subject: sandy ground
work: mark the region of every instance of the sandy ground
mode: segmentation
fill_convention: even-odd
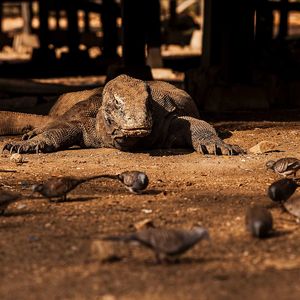
[[[300,225],[295,218],[273,205],[266,195],[267,186],[279,177],[266,170],[264,165],[267,160],[287,156],[299,157],[300,123],[278,123],[268,124],[262,123],[247,129],[237,128],[227,140],[247,149],[262,140],[277,141],[280,152],[258,155],[247,155],[234,157],[220,156],[206,156],[179,150],[138,153],[126,153],[111,149],[99,149],[71,150],[48,154],[24,155],[28,162],[16,167],[9,159],[8,152],[0,157],[0,169],[16,169],[17,173],[0,173],[0,183],[4,188],[20,192],[28,196],[24,201],[11,205],[4,216],[0,218],[0,299],[196,299],[272,299],[276,294],[276,299],[300,299]],[[200,224],[209,229],[212,240],[211,244],[203,242],[184,255],[178,264],[157,265],[151,252],[141,247],[131,247],[131,255],[120,261],[101,263],[91,255],[91,242],[104,234],[124,233],[134,231],[133,223],[151,217],[157,226],[172,228],[188,228],[194,224]],[[146,194],[140,195],[131,194],[116,182],[100,180],[81,185],[69,195],[70,201],[66,203],[50,203],[41,198],[30,199],[30,190],[26,185],[41,181],[53,175],[67,175],[84,176],[102,173],[115,173],[134,169],[145,171],[151,180]],[[264,240],[255,240],[248,235],[244,227],[245,208],[255,204],[260,204],[270,208],[274,218],[277,236]],[[10,138],[1,136],[0,147]]]

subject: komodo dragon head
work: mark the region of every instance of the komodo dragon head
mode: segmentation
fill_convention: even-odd
[[[147,84],[141,80],[135,79],[126,75],[120,75],[106,84],[103,91],[103,100],[101,109],[98,114],[97,119],[101,119],[100,121],[104,126],[106,132],[110,137],[114,147],[123,150],[129,150],[143,137],[147,136],[151,133],[153,124],[151,108],[151,102],[150,95]]]

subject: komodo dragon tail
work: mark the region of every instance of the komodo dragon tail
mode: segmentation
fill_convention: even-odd
[[[37,127],[47,125],[45,124],[53,120],[53,118],[46,116],[40,115],[30,114],[15,112],[4,111],[0,111],[0,135],[12,135],[23,134]]]

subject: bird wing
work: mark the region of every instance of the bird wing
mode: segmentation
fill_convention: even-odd
[[[287,167],[287,169],[296,169],[300,167],[300,161],[295,161],[293,162],[288,162]]]
[[[186,248],[186,240],[185,242],[186,237],[183,231],[177,230],[168,230],[156,228],[150,228],[145,230],[144,230],[137,233],[137,240],[142,244],[153,249],[157,252],[159,252],[171,255],[181,253],[183,248]]]

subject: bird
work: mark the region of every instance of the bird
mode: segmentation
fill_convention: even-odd
[[[272,201],[281,203],[281,204],[291,197],[295,191],[299,186],[298,182],[297,184],[297,179],[285,178],[273,182],[269,187],[268,190],[268,195]]]
[[[155,253],[156,261],[157,263],[161,263],[173,257],[177,257],[185,252],[191,248],[200,241],[205,239],[210,240],[209,232],[204,227],[196,226],[190,230],[176,229],[167,229],[152,227],[147,227],[140,230],[134,233],[122,236],[108,236],[103,238],[104,240],[117,241],[132,242],[136,242],[141,245],[145,247],[149,248]]]
[[[0,215],[3,215],[7,207],[14,202],[15,202],[22,198],[21,194],[5,190],[1,189],[0,190]]]
[[[273,220],[271,212],[267,209],[263,207],[259,206],[255,206],[247,209],[246,213],[245,220],[246,229],[250,232],[253,237],[262,238],[269,237],[273,229]]]
[[[145,173],[138,171],[126,171],[117,175],[118,180],[124,184],[125,186],[130,192],[138,194],[145,190],[149,183],[149,181],[148,177]]]
[[[292,157],[285,157],[287,158],[282,158],[276,161],[271,160],[266,163],[266,165],[267,169],[271,169],[272,170],[276,173],[285,177],[291,175],[293,175],[295,177],[297,172],[300,168],[300,160],[296,158]]]
[[[85,182],[95,179],[101,178],[104,176],[102,175],[96,175],[98,176],[94,176],[83,178],[78,178],[70,176],[60,177],[53,177],[49,179],[43,183],[33,185],[32,188],[33,193],[36,192],[40,193],[43,196],[47,198],[51,201],[66,201],[67,199],[67,194],[74,189],[79,185]]]

